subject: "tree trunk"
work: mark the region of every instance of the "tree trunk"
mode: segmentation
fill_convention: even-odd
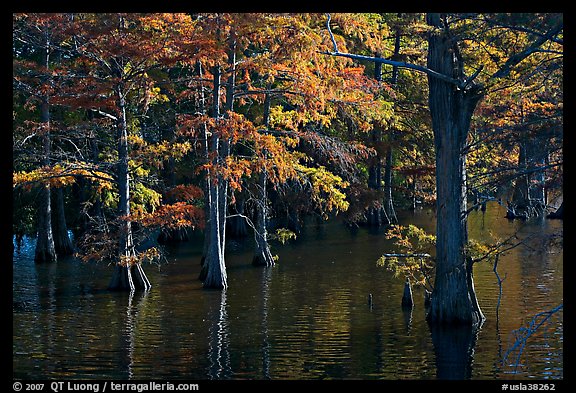
[[[225,229],[226,219],[225,215],[226,207],[227,182],[219,175],[209,176],[208,193],[208,207],[209,213],[208,218],[210,222],[208,239],[209,241],[208,248],[204,264],[206,271],[203,287],[213,289],[227,289],[227,278],[225,262]],[[212,163],[215,168],[223,158],[222,154],[226,152],[228,146],[221,147],[220,139],[217,130],[213,130],[210,140],[209,153],[213,156]],[[220,118],[220,104],[219,99],[221,71],[219,66],[215,66],[213,72],[213,96],[212,117],[216,118]]]
[[[394,130],[392,127],[389,131],[389,143],[386,155],[384,175],[384,209],[390,224],[398,222],[394,207],[392,193],[392,173],[393,151],[392,143],[394,139]],[[401,35],[400,28],[396,28],[395,35],[394,59],[399,58],[400,46],[400,41]],[[390,83],[393,88],[396,88],[398,80],[399,71],[398,66],[393,66],[392,74]],[[398,14],[398,18],[400,18],[402,14]]]
[[[55,249],[58,256],[72,255],[74,251],[74,247],[71,240],[68,232],[68,228],[65,215],[63,188],[56,188],[54,191],[53,205],[54,219],[52,220],[53,228],[53,233]]]
[[[265,168],[263,168],[259,176],[257,187],[256,201],[257,205],[256,212],[256,227],[254,231],[255,241],[255,250],[252,265],[261,266],[274,266],[274,260],[267,239],[267,220],[268,212],[267,183],[267,173]],[[270,94],[266,94],[264,104],[263,124],[267,129],[269,125],[270,108],[271,104],[271,98]],[[268,85],[268,89],[272,88]]]
[[[208,265],[206,264],[206,260],[209,250],[211,242],[210,199],[210,186],[211,182],[209,174],[207,174],[204,184],[204,191],[205,203],[204,210],[206,221],[204,232],[203,250],[200,263],[201,269],[198,279],[203,282],[206,278],[208,269]],[[203,125],[204,153],[204,157],[207,163],[210,156],[210,138],[206,123]],[[207,110],[206,101],[204,91],[204,89],[200,89],[199,113],[206,114]],[[199,60],[196,64],[199,78],[203,78],[203,70],[201,62]]]
[[[120,114],[118,119],[117,128],[117,151],[118,155],[117,174],[117,184],[119,196],[118,210],[119,226],[119,259],[116,264],[111,281],[109,285],[109,289],[114,290],[128,290],[132,291],[136,289],[150,290],[151,286],[139,261],[133,262],[132,259],[135,255],[132,233],[131,221],[128,219],[130,214],[130,179],[128,161],[129,161],[128,148],[128,135],[125,104],[125,92],[123,87],[120,83],[116,88],[118,110]]]
[[[466,209],[466,157],[463,153],[469,130],[472,114],[482,95],[479,88],[472,84],[466,90],[457,89],[454,85],[429,75],[429,104],[434,134],[436,161],[437,211],[436,242],[436,266],[434,290],[427,318],[430,322],[445,323],[480,324],[484,319],[476,298],[473,281],[472,259],[467,256],[466,247],[468,239]],[[427,23],[435,28],[429,35],[428,68],[450,77],[461,78],[463,71],[458,59],[457,47],[446,33],[439,14],[427,14]]]
[[[366,222],[369,227],[380,227],[389,223],[389,221],[383,206],[381,198],[381,188],[382,176],[381,171],[382,167],[381,163],[381,159],[378,154],[376,158],[376,162],[370,165],[368,169],[368,187],[376,193],[377,200],[374,201],[374,205],[369,207],[366,216],[367,220]],[[379,138],[380,132],[374,131],[373,137],[376,142]]]
[[[205,278],[203,284],[204,288],[219,289],[227,289],[227,278],[224,253],[225,249],[225,245],[220,226],[221,219],[220,216],[221,212],[220,207],[219,198],[222,194],[219,189],[221,185],[213,184],[216,182],[211,182],[209,189],[209,218],[210,222],[209,229],[209,243],[204,265],[206,268]],[[213,139],[218,139],[214,135]]]
[[[412,210],[416,210],[417,204],[417,196],[416,192],[417,188],[417,177],[414,173],[414,175],[412,175],[411,192],[412,193],[411,197],[411,206]]]
[[[38,204],[37,229],[37,240],[35,250],[35,262],[38,263],[52,262],[56,261],[56,254],[52,231],[50,197],[51,193],[48,185],[40,185],[39,199]]]
[[[393,150],[391,145],[387,151],[385,164],[384,181],[384,208],[385,214],[390,224],[398,222],[395,211],[393,202],[392,191],[392,172]]]
[[[373,162],[370,165],[368,169],[368,187],[376,192],[377,200],[375,201],[375,205],[368,208],[366,215],[367,221],[367,225],[371,227],[378,227],[389,224],[389,221],[383,206],[381,197],[382,173],[382,158],[379,152],[377,152]],[[382,142],[382,130],[379,124],[374,124],[374,127],[371,133],[371,139],[375,146],[376,146]],[[382,67],[382,63],[375,62],[374,77],[379,83],[381,81]],[[375,57],[382,57],[378,52]]]
[[[267,208],[267,195],[266,191],[267,179],[267,175],[264,169],[259,176],[259,181],[257,187],[257,202],[255,230],[254,232],[255,240],[255,248],[253,260],[253,265],[260,266],[274,266],[274,259],[271,253],[269,245],[267,241],[267,226],[266,222],[268,209]]]
[[[51,193],[49,185],[40,184],[38,208],[37,233],[37,240],[35,250],[35,263],[53,262],[57,259],[53,237],[51,218]],[[50,165],[51,144],[50,135],[50,112],[48,96],[42,98],[40,117],[45,129],[42,137],[43,149],[42,163],[45,167]],[[49,45],[50,43],[48,34],[46,31],[46,45],[45,52],[43,56],[43,64],[48,70],[49,64]]]
[[[540,215],[544,212],[546,204],[545,187],[545,174],[543,170],[538,170],[538,168],[544,166],[547,158],[547,150],[542,140],[526,135],[520,143],[520,152],[518,162],[519,171],[526,172],[516,180],[512,201],[512,205],[516,214],[519,216],[528,218],[534,216]]]
[[[529,175],[522,175],[516,179],[512,199],[512,204],[516,210],[517,209],[524,211],[529,205]],[[522,142],[519,144],[518,167],[519,171],[525,172],[527,168],[527,163],[526,144]]]

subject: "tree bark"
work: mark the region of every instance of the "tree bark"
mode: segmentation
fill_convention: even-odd
[[[121,82],[116,87],[117,102],[119,113],[117,124],[117,145],[118,161],[116,175],[117,173],[117,184],[119,196],[118,211],[119,227],[119,243],[118,258],[109,287],[110,290],[129,290],[142,289],[146,291],[150,289],[151,285],[142,268],[140,262],[131,263],[131,258],[135,256],[135,252],[132,235],[132,227],[129,219],[130,213],[130,185],[128,139],[128,132],[126,114],[125,90]]]
[[[52,221],[53,227],[53,233],[55,249],[58,256],[72,255],[74,251],[74,247],[69,235],[65,212],[63,188],[56,188],[54,191],[53,205],[54,209],[53,208],[54,216]]]
[[[393,149],[390,145],[387,151],[385,163],[384,180],[384,208],[385,214],[390,224],[398,222],[395,211],[393,202],[392,191],[392,171]],[[392,133],[390,136],[392,137]]]
[[[389,131],[389,145],[386,154],[384,174],[384,209],[387,217],[390,223],[396,223],[398,222],[394,207],[392,193],[392,176],[393,150],[392,143],[394,139],[394,130],[392,127]],[[401,33],[400,28],[396,28],[395,34],[394,59],[399,58]],[[390,81],[391,87],[396,88],[398,81],[399,70],[398,66],[394,65],[392,71],[392,75]],[[398,18],[400,18],[402,14],[398,14]]]
[[[512,200],[513,209],[516,215],[528,218],[533,216],[537,216],[544,213],[546,203],[544,170],[536,170],[540,167],[544,167],[547,156],[547,150],[542,140],[526,134],[522,139],[519,145],[519,151],[518,166],[520,171],[526,173],[516,179]]]
[[[225,179],[219,175],[209,176],[208,183],[208,207],[209,213],[208,218],[210,222],[208,238],[209,242],[206,257],[204,261],[204,265],[206,270],[203,287],[209,289],[227,289],[227,278],[225,262],[225,229],[226,219],[225,215],[226,207],[226,197],[227,189]],[[209,152],[212,156],[212,164],[215,168],[223,159],[222,154],[226,152],[226,145],[222,149],[217,130],[213,130],[212,134],[210,137]],[[218,119],[220,116],[220,102],[219,98],[221,71],[219,66],[215,66],[213,72],[213,96],[212,117]]]
[[[274,266],[274,259],[271,253],[267,238],[267,221],[268,211],[267,182],[267,173],[265,168],[263,168],[259,176],[257,187],[256,201],[257,205],[256,212],[256,227],[254,231],[255,241],[255,248],[253,260],[253,265],[260,266]],[[269,123],[270,110],[271,102],[271,98],[270,94],[266,94],[264,104],[263,124],[267,130]]]
[[[37,228],[37,240],[35,250],[35,257],[34,259],[36,263],[54,262],[57,258],[55,248],[52,231],[50,197],[51,193],[48,185],[41,185],[40,188],[38,205]]]
[[[35,263],[53,262],[57,259],[53,237],[51,217],[51,193],[49,184],[41,184],[40,188],[38,205],[37,236],[37,240],[35,250]],[[44,133],[42,137],[43,148],[42,157],[42,163],[45,167],[50,165],[51,144],[50,135],[50,109],[48,95],[43,95],[40,110],[41,121],[44,127]],[[50,42],[47,30],[45,33],[45,51],[43,55],[43,64],[48,71],[50,54],[49,50]]]
[[[389,224],[389,220],[383,205],[381,192],[382,184],[382,158],[379,152],[377,152],[373,162],[370,165],[368,169],[368,187],[376,192],[377,200],[374,206],[369,207],[367,213],[367,225],[373,227],[378,227]],[[374,127],[371,133],[371,139],[375,146],[382,142],[382,130],[380,124],[374,124]],[[381,81],[382,67],[382,63],[374,62],[374,78],[379,82]],[[381,58],[381,56],[378,52],[375,57]]]
[[[430,322],[441,323],[469,324],[476,325],[481,323],[484,319],[476,298],[473,281],[472,259],[467,256],[466,247],[468,241],[466,207],[466,156],[463,152],[469,131],[470,123],[473,112],[482,95],[478,86],[472,85],[464,91],[441,79],[429,75],[429,104],[433,127],[436,158],[437,216],[436,237],[436,268],[434,289],[427,318]],[[439,14],[427,14],[427,23],[434,28],[429,37],[428,68],[452,78],[460,78],[464,72],[456,54],[458,49],[445,30]]]
[[[274,266],[274,260],[267,239],[267,226],[266,222],[268,213],[267,204],[266,188],[267,184],[267,175],[264,169],[259,176],[259,181],[257,187],[257,202],[255,230],[254,232],[255,240],[255,248],[253,260],[253,265],[258,266]]]

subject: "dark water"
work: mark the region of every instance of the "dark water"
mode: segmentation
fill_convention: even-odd
[[[548,244],[545,235],[562,231],[562,221],[539,219],[526,222],[506,220],[500,206],[490,204],[487,213],[473,212],[469,221],[470,237],[481,240],[493,235],[504,239],[515,234],[527,244],[513,249],[499,261],[498,273],[505,278],[500,309],[497,316],[498,284],[491,265],[479,263],[475,268],[475,282],[479,301],[487,320],[478,332],[469,329],[431,330],[425,320],[422,289],[414,289],[415,305],[410,313],[400,308],[403,281],[375,263],[379,255],[393,249],[381,231],[359,230],[353,234],[337,221],[319,226],[310,223],[301,239],[286,245],[273,244],[273,252],[281,258],[275,268],[252,268],[252,240],[231,243],[227,256],[229,289],[224,292],[203,290],[198,280],[201,237],[169,250],[168,261],[161,266],[149,265],[145,269],[154,288],[146,294],[111,293],[105,290],[112,272],[111,266],[81,263],[71,258],[51,265],[36,266],[33,261],[33,241],[26,240],[13,257],[13,377],[27,379],[130,379],[395,379],[563,379],[563,311],[556,313],[528,339],[522,353],[514,352],[501,362],[514,343],[514,331],[529,324],[535,314],[563,304],[563,249]],[[403,213],[399,218],[402,224],[413,223],[434,232],[434,212]],[[373,294],[373,307],[369,307],[367,297]]]

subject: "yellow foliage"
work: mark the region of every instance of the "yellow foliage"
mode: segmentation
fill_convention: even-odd
[[[77,176],[82,176],[96,181],[99,189],[109,189],[112,187],[113,179],[110,175],[89,166],[77,167],[72,164],[68,166],[57,164],[53,166],[46,166],[30,171],[19,171],[13,173],[13,187],[21,186],[26,189],[30,189],[37,184],[42,184],[57,188],[66,186],[75,183]]]

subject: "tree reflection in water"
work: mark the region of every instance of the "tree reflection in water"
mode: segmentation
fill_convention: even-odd
[[[218,312],[209,311],[209,315],[212,316],[211,326],[209,328],[209,335],[208,352],[209,364],[208,375],[210,379],[229,379],[233,374],[230,363],[229,340],[229,326],[227,310],[226,289],[217,294],[215,291],[215,295],[220,297],[219,308]]]
[[[135,344],[137,333],[137,327],[138,315],[145,303],[149,293],[149,291],[141,291],[135,294],[135,291],[130,291],[126,308],[126,317],[124,333],[126,334],[125,339],[126,357],[121,368],[126,370],[128,379],[133,379],[134,375],[135,355]],[[139,297],[135,303],[134,300],[135,296]]]
[[[270,294],[270,286],[273,267],[266,267],[262,269],[262,325],[261,329],[262,333],[262,374],[264,379],[271,379],[270,374],[270,347],[268,329],[268,306]]]
[[[438,379],[447,380],[469,380],[471,377],[475,346],[477,341],[477,337],[481,327],[462,325],[457,326],[437,324],[429,324],[435,356],[436,366],[436,375]]]

